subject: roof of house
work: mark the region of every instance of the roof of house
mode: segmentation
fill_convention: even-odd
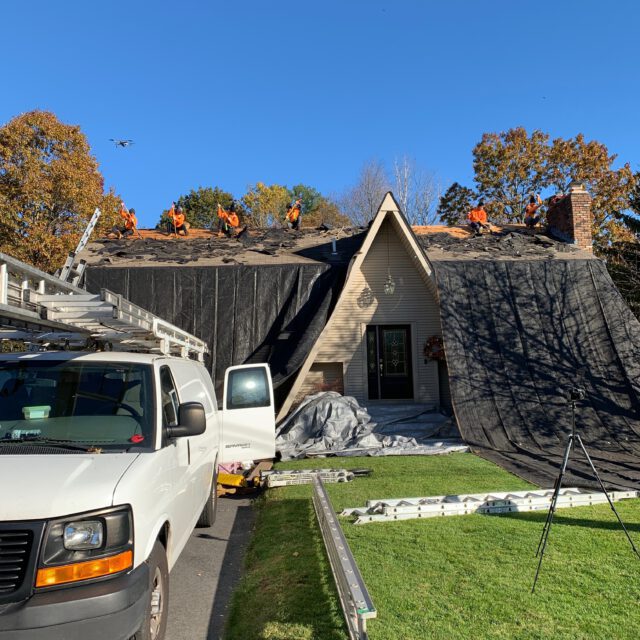
[[[170,236],[157,230],[140,230],[141,238],[113,239],[102,238],[89,243],[80,256],[90,266],[117,267],[252,265],[298,264],[311,263],[346,264],[359,249],[366,235],[368,228],[322,228],[297,231],[279,228],[250,230],[236,238],[220,237],[212,231],[193,229],[187,237]],[[492,232],[474,237],[465,226],[413,226],[412,230],[430,261],[460,260],[585,259],[593,255],[542,233],[530,235],[522,224],[493,228]]]

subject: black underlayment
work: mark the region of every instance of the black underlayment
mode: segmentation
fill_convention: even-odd
[[[524,260],[516,261],[487,261],[469,260],[434,263],[440,295],[442,323],[455,413],[463,439],[481,456],[538,485],[550,488],[557,477],[572,418],[566,392],[575,384],[584,388],[587,398],[577,404],[577,430],[607,486],[640,489],[640,324],[629,310],[611,280],[603,263],[597,260]],[[570,460],[564,486],[597,486],[580,450],[576,450]]]
[[[279,405],[291,382],[291,377],[300,367],[324,327],[344,282],[347,268],[343,265],[311,264],[285,264],[272,266],[166,267],[88,267],[86,274],[86,284],[89,291],[97,293],[103,288],[122,294],[125,298],[204,340],[211,351],[206,361],[214,380],[219,398],[226,368],[236,363],[269,362]]]

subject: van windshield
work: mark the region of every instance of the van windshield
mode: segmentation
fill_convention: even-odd
[[[153,407],[152,368],[148,365],[111,362],[21,360],[16,362],[0,363],[0,444],[36,443],[77,445],[88,450],[104,449],[145,448],[152,446],[153,428]]]

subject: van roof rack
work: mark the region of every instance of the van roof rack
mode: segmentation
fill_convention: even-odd
[[[194,359],[202,362],[208,350],[205,342],[107,289],[102,289],[100,294],[92,294],[58,278],[45,273],[7,255],[0,252],[0,339],[20,339],[43,348],[59,346],[66,348],[74,347],[99,348],[120,351],[156,353]]]

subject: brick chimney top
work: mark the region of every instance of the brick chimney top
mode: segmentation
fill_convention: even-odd
[[[592,230],[591,197],[581,182],[575,181],[568,186],[568,194],[558,199],[550,205],[547,214],[547,224],[549,232],[558,239],[571,243],[584,250],[592,251]]]

